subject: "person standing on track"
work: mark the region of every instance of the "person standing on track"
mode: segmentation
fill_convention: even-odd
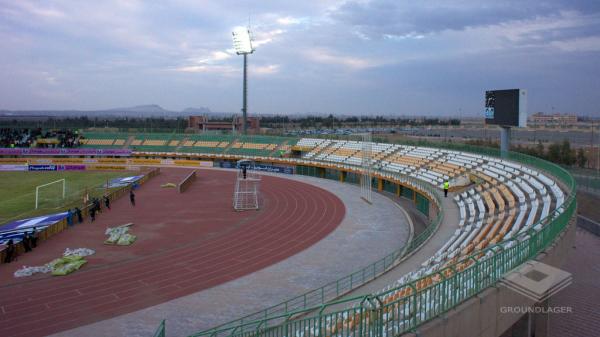
[[[8,239],[7,245],[5,249],[5,252],[4,263],[10,263],[14,258],[16,254],[16,250],[12,239],[10,239],[9,241]]]
[[[94,198],[93,201],[93,205],[95,206],[93,206],[96,210],[99,213],[103,212],[101,210],[101,204],[98,198]]]
[[[26,253],[32,251],[31,244],[31,239],[28,233],[29,232],[25,232],[23,238],[22,243]]]
[[[37,247],[37,241],[38,239],[36,227],[33,227],[32,232],[31,230],[30,239],[32,249]]]
[[[447,179],[444,183],[443,188],[444,186],[444,196],[447,197],[449,188],[449,182]]]
[[[73,213],[70,208],[69,210],[68,208],[66,218],[67,224],[70,228],[71,227],[73,226]]]
[[[104,203],[106,208],[110,210],[110,200],[108,196],[106,195],[104,195],[103,200],[104,198]]]
[[[133,189],[131,189],[130,192],[130,201],[132,206],[135,206],[135,195],[133,191]]]
[[[81,223],[83,222],[82,212],[80,208],[78,207],[76,207],[75,210],[75,212],[78,218],[78,222]]]

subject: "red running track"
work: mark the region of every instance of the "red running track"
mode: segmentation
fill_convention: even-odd
[[[179,194],[173,189],[163,189],[160,185],[169,182],[177,182],[191,171],[184,169],[163,169],[161,174],[141,187],[136,194],[137,206],[131,207],[127,196],[115,202],[110,211],[103,211],[94,223],[84,222],[42,243],[33,252],[22,255],[16,263],[0,265],[0,336],[43,336],[84,325],[155,305],[235,279],[273,264],[297,253],[316,243],[335,229],[341,222],[345,213],[344,205],[336,196],[320,188],[299,182],[265,175],[261,184],[262,208],[258,211],[235,212],[232,208],[234,172],[211,170],[199,170],[199,177],[184,194]],[[40,265],[60,256],[66,247],[71,248],[85,247],[95,249],[96,254],[87,258],[88,262],[82,269],[68,276],[56,277],[41,274],[22,278],[13,278],[12,273],[23,265]],[[129,222],[133,222],[132,232],[139,238],[132,246],[124,247],[103,245],[104,229]]]

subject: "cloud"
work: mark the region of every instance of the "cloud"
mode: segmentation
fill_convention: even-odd
[[[437,0],[425,2],[400,2],[392,0],[375,0],[371,1],[348,1],[331,11],[330,16],[339,22],[353,27],[369,38],[385,38],[391,36],[418,36],[442,32],[446,30],[464,30],[469,28],[495,25],[518,20],[530,20],[540,17],[550,16],[563,11],[574,11],[582,13],[597,13],[600,9],[600,3],[587,1],[548,0],[543,3],[514,0],[495,2],[487,2],[483,1],[470,4],[460,1]]]
[[[600,36],[592,36],[588,37],[575,38],[569,40],[555,41],[551,42],[551,46],[555,47],[560,50],[567,52],[595,52],[600,51]]]
[[[25,12],[30,16],[34,17],[37,19],[56,19],[65,18],[67,15],[62,11],[55,8],[49,7],[43,7],[38,4],[34,4],[25,0],[20,1],[14,1],[13,5]]]
[[[220,74],[225,75],[239,71],[233,67],[229,66],[211,65],[196,65],[194,66],[183,66],[172,69],[178,72],[189,73],[216,73]]]
[[[330,50],[322,48],[314,48],[308,50],[304,52],[304,54],[308,60],[319,63],[342,66],[354,70],[359,70],[377,66],[378,64],[377,62],[364,58],[350,56],[346,56],[338,54]]]
[[[167,3],[132,0],[78,1],[57,0],[37,1],[30,0],[0,1],[0,108],[53,105],[57,108],[102,107],[144,103],[148,100],[189,106],[210,104],[214,110],[229,111],[237,110],[227,99],[240,83],[241,61],[232,48],[231,28],[250,21],[257,52],[252,56],[249,70],[256,78],[257,96],[276,91],[282,98],[276,103],[269,97],[255,97],[257,111],[344,111],[421,112],[444,111],[446,103],[424,102],[422,98],[443,96],[450,101],[460,102],[470,95],[477,96],[473,106],[479,107],[481,88],[525,83],[540,100],[555,100],[554,91],[564,93],[566,103],[592,111],[595,94],[600,88],[596,83],[600,73],[597,65],[600,49],[600,2],[587,0],[501,1],[471,1],[433,0],[412,2],[389,0],[311,0],[296,2],[268,1],[252,2],[177,0]],[[289,101],[286,89],[300,94],[301,100]],[[69,92],[69,100],[49,94]],[[349,91],[360,103],[345,100]],[[399,95],[400,90],[410,94],[411,99]],[[257,105],[262,101],[274,104]]]
[[[299,18],[291,17],[292,16],[288,16],[284,17],[281,17],[276,20],[276,21],[278,24],[286,26],[287,25],[294,25],[299,24],[303,22],[303,19]]]
[[[270,64],[272,65],[250,67],[250,72],[254,74],[261,75],[269,75],[273,74],[278,73],[280,69],[280,65],[274,64]]]
[[[278,36],[284,34],[286,31],[282,29],[272,29],[274,30],[266,31],[259,31],[254,33],[252,45],[255,48],[265,45],[274,41],[277,37]]]

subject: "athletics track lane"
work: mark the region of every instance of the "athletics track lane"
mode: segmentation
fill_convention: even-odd
[[[316,243],[336,228],[346,214],[342,202],[334,195],[322,189],[300,182],[264,175],[261,187],[263,208],[259,211],[235,212],[231,206],[234,177],[233,171],[199,170],[199,179],[182,196],[171,190],[159,188],[161,184],[178,181],[190,171],[182,169],[163,169],[163,173],[140,188],[137,193],[137,207],[131,207],[127,196],[114,203],[112,209],[99,215],[96,222],[79,225],[41,244],[34,252],[21,256],[16,264],[0,266],[0,336],[42,336],[113,317],[187,295],[232,280],[280,261]],[[12,272],[22,265],[39,265],[56,257],[66,248],[86,247],[96,249],[98,253],[88,258],[89,263],[79,271],[65,277],[42,275],[19,279],[12,278]],[[138,241],[129,247],[102,246],[104,228],[134,221],[132,232],[138,236]]]

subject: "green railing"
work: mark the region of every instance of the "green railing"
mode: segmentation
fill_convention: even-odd
[[[337,302],[324,303],[326,286],[316,291],[317,299],[323,304],[310,307],[302,304],[295,312],[292,305],[285,308],[281,314],[267,310],[263,312],[264,318],[249,322],[251,316],[193,335],[214,337],[227,336],[234,337],[257,336],[281,337],[296,336],[344,336],[363,337],[395,335],[409,331],[451,309],[495,283],[506,273],[533,258],[548,246],[566,228],[576,209],[575,191],[576,185],[572,176],[562,168],[538,158],[516,153],[505,153],[502,157],[534,167],[557,178],[568,190],[566,202],[558,208],[552,211],[549,216],[539,221],[523,236],[506,240],[465,257],[453,265],[380,294],[361,297],[348,298]],[[469,147],[469,151],[494,156],[500,155],[499,151]],[[412,249],[419,246],[418,241],[430,235],[425,231],[411,243]],[[383,261],[383,267],[396,260],[386,257]],[[366,276],[376,277],[376,262],[371,274]],[[335,311],[329,310],[341,306],[346,309]],[[538,224],[545,225],[538,231],[534,230]],[[306,294],[315,294],[314,290]],[[354,277],[355,273],[350,276],[352,281]],[[407,253],[402,251],[398,256]],[[348,282],[344,277],[344,285]],[[319,299],[319,291],[323,292]],[[291,304],[291,300],[283,303]],[[308,298],[301,296],[304,301]]]
[[[154,337],[166,337],[165,320],[162,320],[158,327],[157,328],[153,336]]]
[[[596,172],[579,172],[571,172],[573,176],[576,181],[579,188],[585,190],[596,192],[600,192],[600,174]]]
[[[199,333],[193,336],[202,336],[211,335],[215,332],[234,331],[243,326],[247,329],[259,329],[261,322],[293,313],[309,312],[348,293],[373,280],[391,268],[398,260],[411,253],[427,240],[437,229],[443,218],[442,202],[438,193],[432,186],[411,177],[397,175],[390,175],[390,178],[410,186],[422,193],[426,193],[437,205],[440,210],[436,217],[424,231],[412,239],[410,243],[396,250],[373,263],[335,281],[263,310]]]

